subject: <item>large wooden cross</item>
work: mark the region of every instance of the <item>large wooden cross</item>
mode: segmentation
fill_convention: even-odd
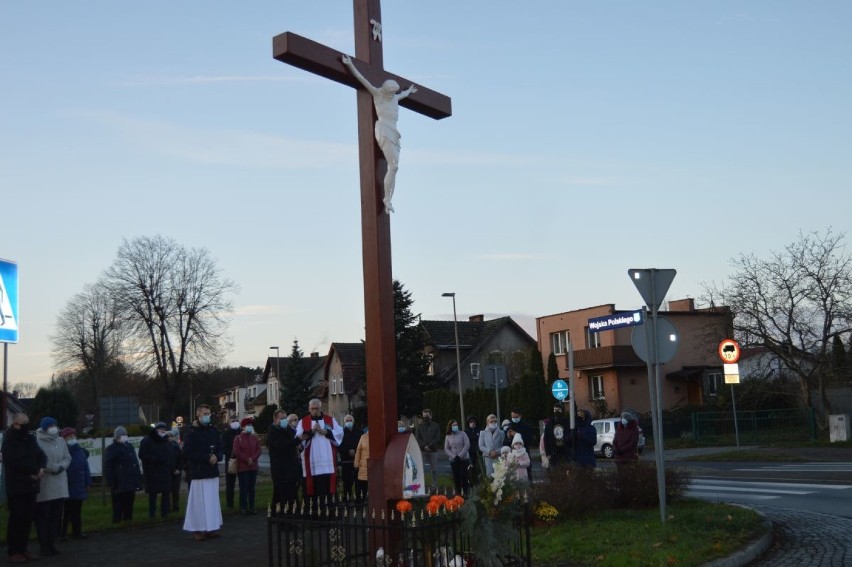
[[[342,63],[342,53],[288,31],[273,39],[273,55],[275,59],[357,89],[358,129],[361,197],[363,274],[364,278],[366,366],[370,456],[368,469],[370,506],[375,510],[386,508],[389,495],[384,473],[384,457],[390,437],[397,429],[397,400],[390,232],[390,220],[383,203],[383,180],[388,166],[374,136],[374,125],[377,119],[371,95]],[[380,0],[354,0],[355,57],[352,61],[364,77],[373,85],[381,85],[388,79],[394,80],[404,89],[413,82],[383,70]],[[417,84],[417,91],[398,102],[402,106],[435,119],[451,116],[450,98]]]

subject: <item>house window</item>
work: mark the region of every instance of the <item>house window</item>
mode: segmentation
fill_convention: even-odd
[[[566,330],[550,334],[551,346],[551,350],[554,355],[564,355],[567,350],[570,337],[569,331]]]
[[[338,392],[336,392],[337,386],[337,382],[336,377],[332,376],[330,380],[330,394],[334,395]]]
[[[589,391],[591,395],[591,400],[600,400],[605,399],[604,390],[604,386],[603,375],[594,375],[590,377],[590,384]]]
[[[586,348],[592,349],[593,348],[598,348],[601,346],[600,339],[600,333],[592,331],[587,327],[585,328],[586,340]]]
[[[706,392],[708,396],[713,397],[717,397],[722,381],[722,374],[717,372],[713,372],[707,374],[707,387]]]

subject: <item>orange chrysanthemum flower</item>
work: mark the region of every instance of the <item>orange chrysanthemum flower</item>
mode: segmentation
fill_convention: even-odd
[[[413,507],[411,503],[407,500],[401,500],[397,502],[395,507],[397,511],[403,514],[411,511]]]

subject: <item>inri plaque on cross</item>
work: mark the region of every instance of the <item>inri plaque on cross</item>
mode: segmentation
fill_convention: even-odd
[[[354,0],[355,57],[347,62],[356,70],[347,67],[345,54],[290,32],[275,37],[273,41],[273,55],[275,59],[357,89],[358,128],[360,173],[365,314],[365,336],[368,414],[370,445],[369,477],[370,481],[370,504],[373,509],[385,509],[387,501],[383,465],[386,448],[392,434],[396,433],[397,405],[393,300],[388,189],[393,190],[393,179],[387,188],[388,166],[386,156],[395,161],[392,147],[390,154],[380,131],[388,131],[388,125],[383,122],[378,125],[376,90],[392,81],[405,90],[397,94],[393,103],[435,119],[451,116],[451,101],[448,97],[385,71],[383,64],[380,0]],[[395,116],[396,105],[389,112]],[[397,167],[393,163],[391,177]],[[380,149],[377,138],[384,144]]]

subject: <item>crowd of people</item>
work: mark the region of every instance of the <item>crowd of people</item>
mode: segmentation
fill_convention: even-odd
[[[212,421],[212,409],[204,403],[197,408],[194,421],[181,432],[159,421],[140,442],[138,455],[123,426],[114,427],[113,440],[103,455],[103,480],[111,495],[113,523],[132,521],[136,493],[142,490],[148,495],[148,517],[167,517],[180,512],[181,478],[185,478],[188,493],[183,528],[197,540],[217,538],[223,522],[220,501],[220,464],[225,464],[225,506],[235,508],[235,492],[239,486],[239,512],[244,515],[256,515],[256,486],[262,449],[253,418],[233,419],[222,433]],[[56,542],[69,536],[84,539],[82,509],[92,483],[88,451],[79,445],[75,428],[60,429],[56,419],[44,416],[32,435],[28,415],[22,413],[15,415],[2,444],[9,518],[7,538],[9,563],[22,563],[39,558],[28,549],[29,534],[34,523],[42,556],[59,555]],[[273,492],[272,508],[276,513],[294,508],[300,502],[318,506],[330,496],[361,501],[367,497],[368,483],[369,438],[366,427],[356,429],[354,417],[346,414],[341,425],[333,416],[323,413],[320,399],[311,399],[305,416],[275,410],[266,438]],[[442,450],[450,464],[454,489],[459,494],[467,494],[473,485],[493,477],[497,461],[512,462],[514,474],[521,482],[530,482],[530,448],[538,432],[526,422],[518,409],[499,425],[497,415],[487,415],[483,429],[475,416],[467,416],[466,427],[451,418],[443,430],[427,408],[413,428],[399,420],[398,432],[405,435],[412,432],[431,474],[430,492],[438,491],[439,457]],[[573,429],[561,403],[556,405],[538,441],[543,467],[572,463],[595,468],[596,431],[586,410],[575,412]],[[613,443],[615,461],[622,475],[637,460],[638,426],[634,414],[623,412]]]

